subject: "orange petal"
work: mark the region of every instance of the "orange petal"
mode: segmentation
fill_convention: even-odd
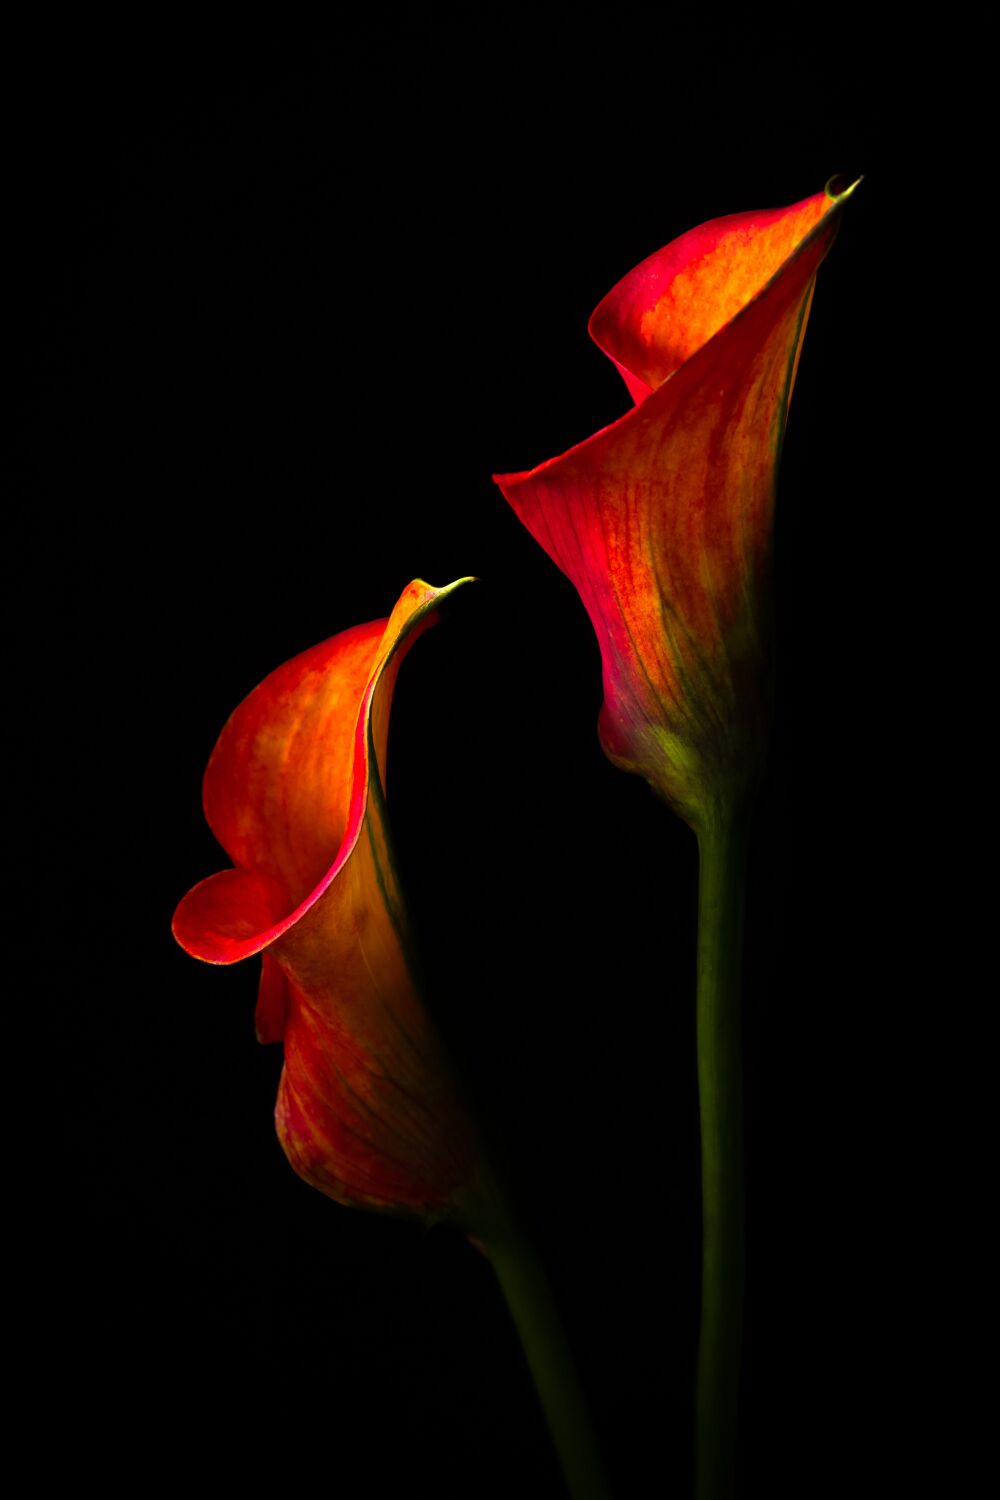
[[[347,631],[278,669],[232,714],[205,774],[205,802],[211,825],[240,867],[201,883],[179,905],[173,931],[189,952],[222,964],[266,949],[256,1019],[262,1041],[284,1037],[285,1061],[277,1109],[278,1134],[294,1167],[307,1180],[338,1201],[426,1213],[439,1211],[471,1174],[474,1152],[471,1127],[462,1112],[414,981],[405,909],[394,867],[385,810],[384,766],[392,692],[401,660],[456,584],[439,591],[417,580],[405,590],[388,621]]]
[[[260,871],[225,870],[201,882],[189,892],[177,909],[173,923],[174,936],[186,951],[206,962],[228,964],[260,951],[280,929],[288,910],[288,902],[282,885]]]
[[[696,227],[651,256],[624,277],[600,303],[588,322],[591,336],[618,366],[637,401],[644,399],[756,297],[802,243],[812,228],[832,210],[836,200],[824,191],[785,209],[751,212],[723,217]]]
[[[341,633],[279,667],[234,711],[217,742],[205,774],[203,796],[207,821],[230,858],[240,867],[262,871],[282,885],[292,906],[296,906],[323,877],[335,859],[347,828],[357,715],[386,626],[383,619]]]
[[[759,772],[768,715],[770,618],[768,589],[775,478],[790,394],[817,269],[830,246],[848,190],[836,196],[820,194],[786,210],[713,221],[645,261],[599,305],[591,329],[618,366],[639,404],[626,416],[561,456],[524,473],[495,477],[522,521],[577,588],[597,633],[602,655],[605,700],[600,725],[602,744],[614,763],[641,774],[695,827],[720,800],[737,796]]]

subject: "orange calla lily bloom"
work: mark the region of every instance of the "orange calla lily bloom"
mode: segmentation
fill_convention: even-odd
[[[204,779],[204,807],[209,824],[235,866],[200,883],[180,902],[172,927],[177,940],[191,955],[224,965],[263,954],[256,1027],[261,1041],[283,1041],[285,1057],[276,1110],[278,1134],[291,1164],[305,1180],[341,1203],[439,1216],[473,1175],[475,1152],[472,1127],[462,1110],[415,983],[406,913],[395,872],[385,808],[385,761],[391,697],[399,665],[419,635],[434,621],[438,605],[459,583],[440,590],[416,580],[404,590],[390,618],[348,629],[279,667],[233,712],[214,749]]]
[[[524,473],[495,476],[499,487],[528,529],[575,585],[594,625],[602,652],[604,697],[599,729],[602,746],[615,764],[642,775],[695,829],[738,801],[759,776],[768,717],[770,673],[768,583],[776,473],[791,393],[818,267],[829,249],[851,187],[840,189],[835,180],[825,190],[786,209],[737,214],[698,226],[644,261],[609,293],[590,318],[590,334],[620,370],[636,405],[630,413],[562,455]]]

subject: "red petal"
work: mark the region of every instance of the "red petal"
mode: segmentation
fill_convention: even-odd
[[[446,593],[417,581],[406,588],[388,622],[349,631],[278,669],[236,710],[223,733],[206,774],[206,802],[212,826],[231,852],[250,862],[252,868],[228,871],[198,885],[177,908],[174,933],[188,950],[213,962],[230,962],[266,948],[257,1012],[261,1040],[285,1039],[285,1063],[277,1111],[279,1134],[292,1164],[308,1181],[341,1202],[425,1212],[441,1209],[472,1172],[474,1142],[416,989],[408,954],[406,915],[394,868],[385,817],[384,764],[392,692],[400,663]]]
[[[183,948],[194,956],[210,963],[229,964],[260,951],[272,940],[287,912],[287,900],[281,885],[259,872],[228,870],[202,881],[187,894],[176,911],[173,924],[174,936]]]
[[[644,399],[756,297],[802,243],[811,229],[835,206],[836,200],[824,191],[784,209],[750,212],[723,217],[692,229],[630,271],[601,302],[590,319],[589,330],[596,343],[616,363],[637,402]]]
[[[687,819],[696,824],[716,798],[732,796],[757,770],[767,712],[767,589],[776,466],[815,274],[832,241],[845,193],[835,200],[819,195],[786,211],[714,221],[646,261],[601,304],[591,324],[642,404],[595,436],[532,471],[495,478],[524,524],[576,586],[594,625],[602,653],[605,702],[601,718],[601,741],[614,762],[641,774]],[[690,300],[699,285],[714,290],[707,309]],[[746,276],[734,259],[741,244],[750,246]]]
[[[214,833],[241,868],[195,887],[180,904],[173,920],[176,939],[197,958],[227,964],[261,951],[303,916],[333,880],[358,837],[367,801],[371,758],[382,775],[393,685],[402,659],[434,618],[433,607],[458,584],[438,590],[418,580],[407,586],[388,621],[378,621],[343,632],[278,668],[248,696],[227,722],[209,762],[204,784],[205,813]]]
[[[270,674],[231,715],[214,749],[204,780],[204,805],[208,823],[235,865],[265,872],[285,889],[287,909],[294,908],[317,885],[337,856],[347,826],[352,785],[351,776],[358,712],[387,622],[381,619],[346,631],[297,656]]]

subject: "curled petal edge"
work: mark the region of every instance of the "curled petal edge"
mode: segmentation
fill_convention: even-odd
[[[407,586],[387,621],[367,680],[356,722],[349,811],[346,829],[335,858],[322,878],[289,913],[284,886],[262,872],[229,868],[198,883],[180,902],[171,925],[174,937],[185,951],[204,962],[225,966],[263,952],[296,925],[317,903],[349,862],[363,828],[374,774],[379,775],[372,720],[377,690],[387,673],[393,672],[422,633],[435,622],[437,609],[450,595],[473,579],[463,578],[439,589],[417,579]]]
[[[492,476],[524,525],[575,586],[597,632],[603,662],[604,696],[598,735],[609,758],[622,769],[642,775],[693,827],[757,776],[766,689],[758,595],[766,579],[776,467],[816,272],[834,239],[842,208],[858,184],[844,188],[833,178],[824,193],[761,217],[772,225],[784,214],[805,231],[787,254],[788,225],[777,239],[784,255],[740,306],[716,326],[696,308],[693,324],[714,329],[696,346],[683,319],[671,326],[670,271],[694,269],[735,223],[743,235],[756,216],[738,215],[703,226],[683,239],[701,237],[696,255],[676,254],[676,241],[629,273],[600,303],[590,330],[627,382],[635,407],[579,443],[529,470]],[[738,416],[744,428],[739,445],[728,452],[719,440]],[[673,350],[687,343],[687,355],[674,364]],[[746,424],[755,405],[763,420]]]
[[[689,230],[628,272],[600,302],[587,323],[591,339],[614,362],[637,406],[757,298],[805,246],[810,231],[831,222],[831,210],[840,209],[858,186],[832,177],[824,191],[783,209],[744,212],[719,218]]]
[[[588,329],[595,344],[616,365],[637,405],[620,417],[564,451],[529,469],[493,474],[492,479],[503,490],[542,476],[567,460],[584,455],[589,447],[635,419],[647,396],[663,389],[684,369],[706,356],[706,352],[751,312],[785,277],[795,263],[806,256],[824,237],[829,236],[828,244],[821,246],[816,265],[824,258],[838,226],[840,213],[863,179],[859,178],[845,187],[839,188],[840,178],[833,177],[817,200],[829,200],[830,206],[774,271],[746,301],[658,385],[651,387],[638,372],[618,359],[613,351],[613,338],[603,328],[608,306],[624,284],[655,257],[649,257],[625,277],[600,302],[588,322]],[[728,220],[716,220],[713,224],[724,224]]]

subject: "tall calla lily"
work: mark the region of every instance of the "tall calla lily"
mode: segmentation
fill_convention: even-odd
[[[406,912],[395,871],[385,809],[385,765],[390,706],[399,665],[419,635],[433,622],[439,605],[459,584],[440,590],[416,580],[405,589],[389,618],[349,629],[289,661],[268,676],[231,715],[211,756],[203,784],[206,819],[235,866],[200,883],[179,903],[173,933],[187,952],[210,963],[230,964],[260,953],[264,957],[257,1010],[257,1031],[262,1042],[283,1041],[285,1057],[276,1110],[278,1134],[292,1166],[305,1180],[341,1203],[434,1216],[443,1212],[474,1170],[473,1133],[455,1092],[415,983]]]
[[[574,583],[594,625],[602,654],[604,693],[599,736],[611,760],[640,775],[696,830],[699,846],[697,1046],[702,1148],[703,1271],[696,1409],[696,1483],[698,1500],[732,1500],[736,1490],[736,1437],[744,1278],[742,1100],[739,1006],[745,866],[750,803],[762,768],[769,708],[771,610],[768,590],[776,474],[791,394],[818,268],[829,249],[852,188],[832,181],[825,190],[786,209],[738,214],[699,226],[644,261],[611,291],[591,316],[590,333],[621,372],[636,405],[628,414],[566,453],[527,472],[497,477],[501,489],[530,532]]]
[[[834,179],[825,191],[784,209],[736,214],[696,227],[641,263],[604,298],[590,320],[590,334],[620,370],[636,405],[630,413],[562,455],[526,472],[497,476],[495,481],[528,529],[575,585],[594,625],[602,653],[604,693],[599,735],[608,756],[622,768],[642,775],[694,827],[744,790],[759,774],[768,711],[770,613],[768,591],[776,469],[817,269],[829,249],[851,187],[839,190]]]

